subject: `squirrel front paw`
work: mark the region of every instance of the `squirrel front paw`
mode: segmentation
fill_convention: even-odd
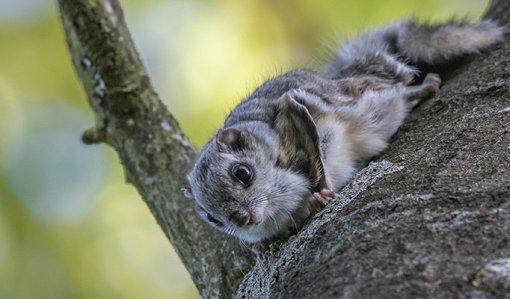
[[[264,241],[260,241],[252,245],[250,249],[257,257],[262,257],[268,249],[269,247],[269,241],[267,240],[262,240]]]
[[[313,192],[310,198],[310,204],[314,212],[317,212],[323,209],[329,202],[331,200],[336,198],[336,193],[328,189],[323,188],[320,192]]]

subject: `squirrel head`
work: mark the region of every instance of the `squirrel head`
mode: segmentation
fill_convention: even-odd
[[[285,230],[295,227],[311,213],[307,207],[309,197],[323,176],[323,172],[317,132],[313,121],[307,111],[290,96],[286,94],[280,98],[273,101],[277,112],[272,123],[248,122],[220,129],[216,134],[204,147],[191,172],[188,176],[189,186],[185,188],[185,195],[195,201],[198,212],[203,219],[217,229],[251,243],[271,238]]]

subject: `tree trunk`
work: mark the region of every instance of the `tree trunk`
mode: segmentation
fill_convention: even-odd
[[[413,112],[384,154],[355,176],[335,201],[314,217],[304,229],[279,246],[272,246],[268,254],[253,266],[253,258],[202,223],[193,210],[192,203],[183,198],[179,189],[196,153],[153,89],[132,43],[117,0],[58,0],[73,62],[98,119],[97,127],[83,134],[87,143],[105,142],[115,148],[124,167],[127,180],[136,187],[179,254],[203,297],[298,298],[443,297],[510,297],[510,100],[508,95],[510,86],[510,42],[508,35],[503,44],[466,62],[453,72],[437,97],[422,104]],[[503,24],[510,24],[510,0],[495,0],[487,15]]]

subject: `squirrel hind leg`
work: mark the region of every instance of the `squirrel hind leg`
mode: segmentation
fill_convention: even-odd
[[[441,80],[439,75],[434,73],[428,73],[425,78],[423,82],[419,85],[415,86],[410,86],[406,87],[406,90],[404,95],[407,100],[411,103],[412,107],[416,106],[420,101],[428,99],[434,96],[439,90],[441,84]]]

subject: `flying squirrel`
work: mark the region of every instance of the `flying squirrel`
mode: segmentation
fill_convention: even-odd
[[[450,64],[467,55],[478,53],[503,39],[504,29],[490,20],[474,23],[463,21],[450,21],[440,24],[421,24],[412,18],[395,23],[377,31],[365,34],[343,45],[324,73],[319,73],[309,70],[294,70],[266,81],[231,111],[224,124],[204,147],[188,176],[189,186],[183,187],[185,196],[194,200],[199,215],[212,226],[249,244],[256,253],[261,254],[274,239],[287,235],[302,224],[310,215],[324,207],[346,183],[357,170],[385,149],[391,136],[398,130],[413,107],[420,101],[434,96],[442,83],[438,74],[432,73],[424,74],[423,65],[433,67]]]

